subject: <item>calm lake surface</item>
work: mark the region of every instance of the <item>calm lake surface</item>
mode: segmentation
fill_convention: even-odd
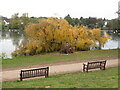
[[[0,55],[2,52],[6,54],[7,58],[12,58],[11,53],[12,52],[14,51],[24,38],[24,33],[19,31],[20,30],[11,30],[7,31],[0,31]],[[104,45],[105,46],[101,48],[104,49],[113,49],[120,48],[119,44],[118,46],[118,42],[120,39],[120,35],[119,37],[117,31],[109,30],[104,30],[101,32],[106,33],[108,33],[112,38],[112,40],[110,40]]]

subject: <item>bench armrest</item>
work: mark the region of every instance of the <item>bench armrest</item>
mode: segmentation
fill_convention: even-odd
[[[83,68],[86,68],[87,66],[88,65],[83,63]]]
[[[87,65],[83,63],[84,66],[88,66]]]

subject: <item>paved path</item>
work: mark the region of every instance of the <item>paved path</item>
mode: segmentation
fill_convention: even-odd
[[[66,64],[49,66],[50,70],[50,74],[48,75],[54,75],[67,73],[80,72],[82,71],[82,67],[83,63],[87,63],[85,62],[81,63]],[[8,81],[19,80],[20,75],[19,77],[20,73],[20,68],[19,70],[15,70],[3,71],[2,74],[2,81]],[[118,66],[118,59],[113,59],[115,60],[107,60],[106,68]]]

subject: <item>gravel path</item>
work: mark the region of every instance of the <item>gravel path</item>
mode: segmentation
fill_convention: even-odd
[[[55,65],[51,65],[49,66],[50,70],[49,76],[50,75],[65,74],[66,73],[81,72],[82,71],[82,67],[83,63],[86,63],[86,62],[82,62],[82,63],[78,63],[66,64]],[[0,77],[2,74],[2,80],[0,81],[10,81],[19,80],[20,70],[22,69],[18,69],[16,70],[9,70],[0,72]],[[106,68],[118,66],[118,59],[113,59],[111,60],[107,60],[106,67]],[[25,67],[24,69],[26,69]]]

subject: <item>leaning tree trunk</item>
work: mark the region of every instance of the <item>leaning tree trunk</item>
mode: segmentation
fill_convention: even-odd
[[[102,46],[99,40],[99,46],[98,48],[100,51]]]

